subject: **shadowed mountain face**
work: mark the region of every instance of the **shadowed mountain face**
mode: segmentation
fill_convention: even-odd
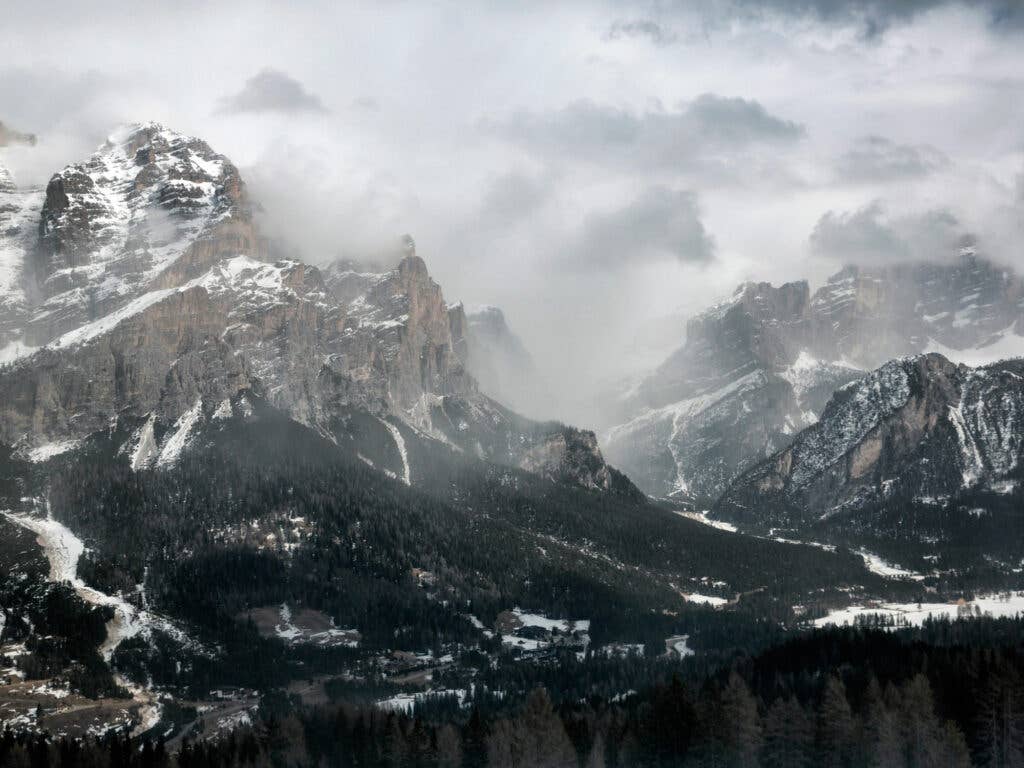
[[[11,290],[5,295],[2,319],[5,369],[0,372],[0,441],[32,448],[83,439],[118,419],[144,419],[150,432],[176,434],[178,424],[209,416],[239,391],[252,389],[301,422],[327,432],[341,411],[357,407],[377,417],[394,417],[487,459],[493,441],[475,439],[469,420],[495,411],[466,369],[440,287],[431,279],[410,238],[402,262],[393,270],[360,273],[340,264],[322,271],[297,261],[272,261],[266,243],[255,230],[245,187],[235,167],[203,142],[148,123],[116,133],[90,160],[57,172],[44,191],[20,191],[11,181],[2,192],[4,278]],[[510,434],[495,458],[596,487],[609,487],[608,472],[593,437],[556,424],[542,429],[524,420],[509,420],[526,431]],[[460,396],[465,428],[447,436],[432,422],[450,396]]]
[[[891,358],[931,351],[979,362],[1024,354],[1024,283],[1011,270],[994,265],[966,247],[955,263],[899,265],[874,271],[851,267],[838,273],[812,295],[804,281],[775,288],[769,284],[746,284],[729,300],[697,316],[687,325],[687,343],[625,399],[631,419],[607,432],[603,441],[608,455],[650,493],[713,501],[742,472],[789,443],[799,430],[814,423],[832,392]]]
[[[816,424],[800,434],[791,445],[740,477],[724,495],[717,508],[735,519],[770,517],[769,510],[786,510],[787,515],[806,516],[805,522],[858,511],[891,497],[907,496],[939,502],[969,488],[983,487],[996,492],[1012,492],[1024,447],[1020,437],[1024,422],[1024,362],[1017,360],[975,369],[956,365],[938,354],[895,360],[835,393]]]

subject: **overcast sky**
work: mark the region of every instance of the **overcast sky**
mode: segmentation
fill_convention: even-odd
[[[846,261],[877,263],[916,257],[948,258],[957,237],[969,231],[998,260],[1020,262],[1024,189],[1024,6],[1017,0],[946,2],[938,0],[773,0],[769,2],[537,3],[320,2],[20,3],[0,1],[0,120],[40,138],[35,148],[8,148],[8,162],[21,183],[41,183],[62,164],[85,157],[118,122],[153,119],[204,138],[238,165],[265,209],[265,227],[297,244],[311,261],[368,254],[408,231],[450,300],[499,304],[555,385],[549,412],[579,421],[583,402],[600,383],[656,361],[665,346],[660,318],[682,319],[749,279],[821,281]]]

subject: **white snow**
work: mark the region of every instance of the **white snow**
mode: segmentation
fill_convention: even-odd
[[[202,414],[202,402],[200,398],[191,408],[180,416],[174,425],[172,434],[166,438],[157,461],[157,466],[162,467],[170,466],[175,463],[190,440],[192,432],[199,421]]]
[[[700,511],[700,512],[676,509],[672,511],[678,515],[717,529],[733,533],[738,532],[738,528],[734,525],[730,523],[709,518],[707,511]]]
[[[302,635],[302,631],[292,623],[291,612],[287,604],[281,604],[279,611],[281,623],[275,626],[275,632],[278,637],[284,640],[289,641],[294,640]]]
[[[400,479],[407,485],[411,485],[410,466],[405,441],[400,431],[396,426],[381,418],[381,423],[389,430],[394,440],[402,462],[403,470]]]
[[[530,626],[542,628],[551,631],[556,630],[563,633],[570,633],[574,631],[588,632],[590,627],[590,620],[551,619],[539,614],[525,612],[516,606],[512,612],[522,626],[526,627]]]
[[[30,461],[37,463],[44,462],[54,457],[75,449],[80,446],[82,441],[78,440],[68,439],[66,440],[56,441],[38,446],[28,451],[28,457]]]
[[[957,434],[963,460],[962,479],[964,487],[970,487],[984,474],[984,463],[976,443],[965,421],[963,411],[963,399],[955,406],[950,406],[948,416]]]
[[[898,626],[920,626],[928,617],[954,619],[979,615],[996,618],[1017,616],[1024,613],[1024,592],[985,595],[969,602],[949,603],[882,603],[852,606],[834,611],[814,622],[816,627],[853,624],[859,619],[868,619],[875,616],[893,619]]]
[[[138,471],[150,465],[159,452],[154,433],[155,416],[151,414],[133,437],[133,446],[131,461],[132,470]]]
[[[695,653],[688,645],[689,635],[680,635],[670,637],[666,639],[666,653],[670,655],[674,654],[681,659],[695,655]]]
[[[467,695],[467,689],[444,689],[442,690],[434,690],[416,693],[404,693],[376,702],[376,706],[381,709],[411,714],[416,704],[433,699],[452,696],[456,697],[460,707],[464,705]]]
[[[697,593],[683,594],[687,602],[697,604],[701,604],[716,608],[725,605],[729,601],[721,597],[705,595]]]
[[[908,569],[889,563],[879,556],[862,549],[857,552],[863,559],[868,570],[874,573],[887,578],[905,579],[909,579],[917,581],[923,580],[925,576],[915,571]]]

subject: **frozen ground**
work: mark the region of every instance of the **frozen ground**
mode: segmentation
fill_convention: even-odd
[[[893,620],[897,626],[920,626],[928,617],[955,619],[959,617],[989,616],[994,618],[1013,617],[1024,613],[1024,593],[1018,592],[978,597],[972,601],[962,601],[951,603],[882,603],[852,606],[834,611],[814,622],[817,627],[832,625],[851,625],[861,621],[870,621],[874,616]]]

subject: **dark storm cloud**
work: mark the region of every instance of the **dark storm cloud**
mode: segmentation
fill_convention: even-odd
[[[688,263],[705,263],[714,259],[715,247],[714,240],[706,230],[701,219],[697,198],[692,192],[671,190],[660,186],[650,188],[626,206],[607,213],[593,213],[586,217],[578,246],[573,258],[585,267],[628,268],[642,261],[675,260]]]
[[[657,46],[670,45],[677,41],[678,37],[673,31],[657,21],[649,19],[617,19],[610,25],[605,37],[610,40],[633,39],[644,39]]]
[[[861,138],[853,148],[840,157],[836,165],[837,173],[841,181],[884,181],[925,176],[948,167],[950,162],[946,155],[932,146],[923,144],[914,145],[898,144],[884,137],[872,135]]]
[[[638,114],[586,100],[577,101],[560,110],[549,112],[520,111],[503,120],[488,120],[481,123],[484,131],[552,159],[572,157],[602,164],[623,164],[636,167],[678,168],[703,165],[716,153],[743,150],[757,145],[794,143],[804,136],[803,125],[771,115],[759,102],[740,98],[728,98],[706,93],[672,111],[659,110]]]
[[[883,264],[921,260],[943,261],[954,256],[959,242],[964,233],[959,220],[947,209],[935,209],[916,214],[898,217],[888,217],[885,206],[879,201],[875,201],[862,208],[851,212],[829,211],[819,219],[810,237],[812,249],[818,255],[845,263],[868,264]]]
[[[795,17],[809,17],[828,24],[860,27],[863,37],[869,39],[880,36],[895,23],[909,22],[919,15],[935,9],[958,6],[976,9],[984,13],[993,29],[1004,31],[1024,28],[1024,4],[1019,0],[733,0],[721,6],[714,6],[719,14],[724,7],[726,16],[757,18],[772,13]]]
[[[319,97],[311,93],[299,82],[286,73],[271,69],[264,69],[247,81],[240,92],[222,99],[217,111],[224,113],[250,113],[265,112],[298,113],[306,112],[321,113],[327,112]]]

